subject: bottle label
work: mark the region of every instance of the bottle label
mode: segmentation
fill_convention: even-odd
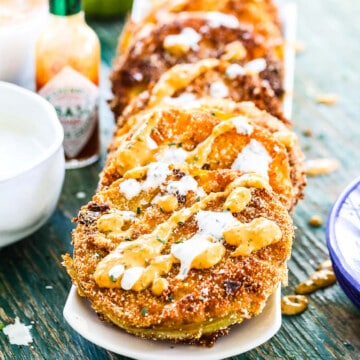
[[[44,86],[40,89],[39,94],[47,100],[54,106],[60,121],[64,129],[64,150],[67,157],[72,158],[76,157],[88,142],[95,128],[98,115],[98,109],[99,89],[92,82],[71,67],[65,67]]]

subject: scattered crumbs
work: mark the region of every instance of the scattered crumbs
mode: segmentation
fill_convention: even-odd
[[[322,217],[318,215],[314,215],[310,217],[308,221],[309,225],[313,227],[318,227],[322,226],[323,222]]]
[[[311,137],[312,135],[313,134],[311,129],[309,128],[307,128],[302,131],[303,135],[307,137]]]
[[[305,162],[305,171],[307,175],[312,176],[328,174],[334,171],[339,167],[339,163],[336,159],[330,158],[319,158],[315,159],[311,159]]]
[[[53,289],[53,286],[49,285],[45,286],[46,289]]]
[[[305,46],[304,42],[299,40],[295,40],[293,46],[294,44],[294,49],[296,54],[299,54],[305,51]]]
[[[14,324],[10,324],[6,326],[2,329],[3,333],[8,336],[10,344],[15,345],[26,345],[28,346],[33,340],[31,335],[30,330],[32,327],[32,325],[26,325],[20,322],[19,318],[17,317],[15,318],[15,322]]]
[[[84,199],[86,197],[86,193],[82,191],[80,191],[76,193],[76,198],[79,199]]]
[[[333,105],[337,103],[338,101],[338,97],[336,94],[332,94],[331,93],[327,94],[321,94],[316,97],[316,102],[321,104],[328,105]]]
[[[331,269],[322,269],[313,272],[305,281],[297,285],[295,289],[295,293],[303,295],[305,294],[309,294],[320,289],[330,286],[336,283],[336,277],[334,271]]]
[[[302,295],[287,295],[289,296],[284,296],[281,300],[281,310],[282,314],[287,315],[296,315],[301,313],[305,311],[308,307],[308,300],[306,296]]]
[[[318,265],[317,270],[321,270],[325,269],[334,271],[333,270],[332,263],[330,259],[327,259],[325,260],[321,263]]]

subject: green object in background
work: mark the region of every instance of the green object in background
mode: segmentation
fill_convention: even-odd
[[[114,17],[125,14],[127,12],[131,9],[133,1],[131,0],[83,0],[82,5],[83,9],[88,17],[99,18],[109,18]]]

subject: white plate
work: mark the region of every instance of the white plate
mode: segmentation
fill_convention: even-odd
[[[230,334],[219,339],[212,348],[169,343],[164,341],[154,341],[141,339],[127,333],[115,326],[99,320],[98,316],[90,306],[88,301],[77,294],[76,286],[73,286],[66,302],[64,310],[64,316],[66,320],[72,328],[85,338],[95,344],[115,353],[141,360],[184,360],[188,359],[207,360],[221,359],[233,356],[250,350],[264,343],[274,336],[281,326],[281,318],[280,301],[281,293],[280,286],[277,290],[269,299],[262,313],[255,317],[231,328]]]

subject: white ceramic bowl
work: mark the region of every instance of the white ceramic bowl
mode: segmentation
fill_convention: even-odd
[[[0,248],[21,239],[32,233],[43,225],[55,209],[62,187],[65,170],[64,152],[62,144],[63,140],[63,130],[54,109],[48,102],[38,95],[30,91],[8,83],[0,82]]]

